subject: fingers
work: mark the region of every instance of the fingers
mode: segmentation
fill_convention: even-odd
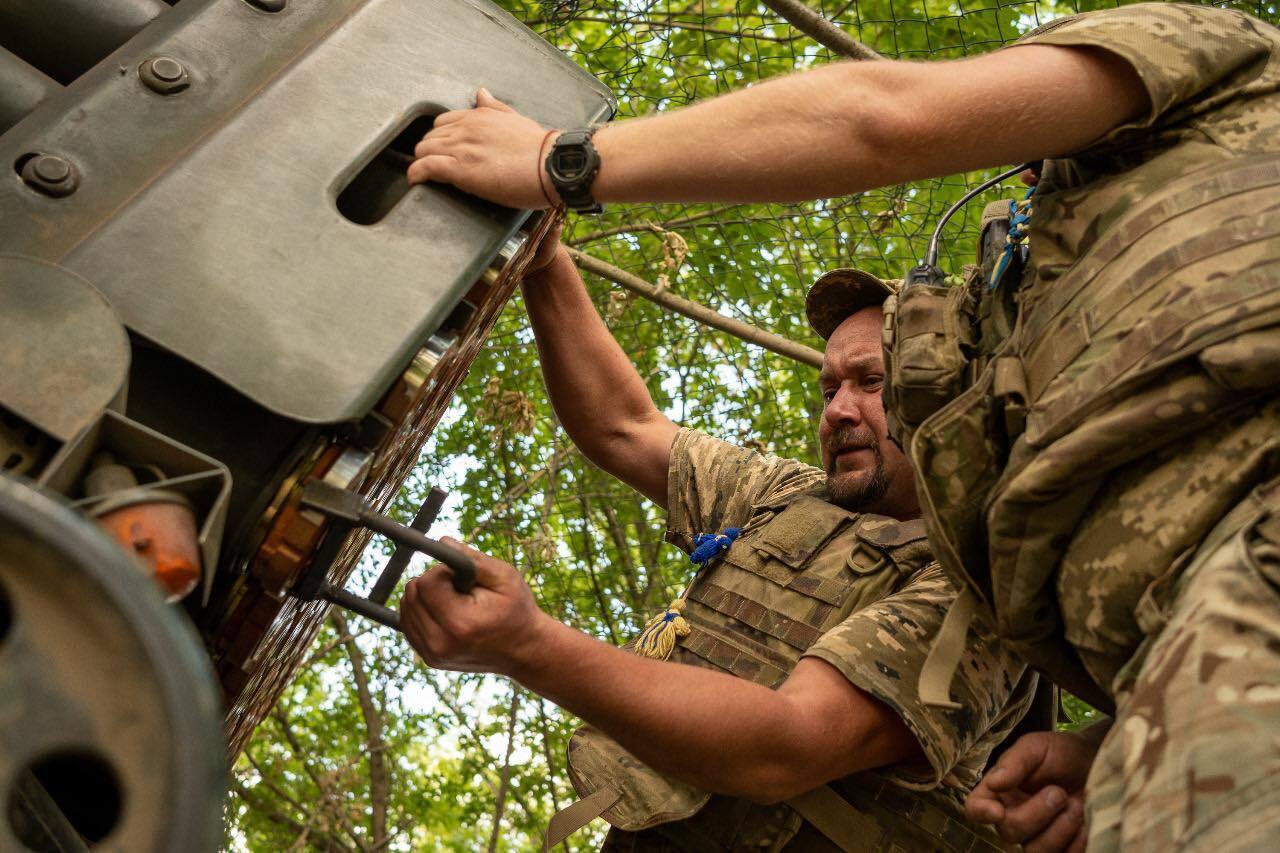
[[[1078,809],[1078,801],[1068,797],[1067,793],[1059,786],[1048,786],[1017,805],[1006,804],[1004,819],[997,823],[997,832],[1007,841],[1022,842],[1039,837],[1052,828],[1066,835],[1057,847],[1045,847],[1045,850],[1060,850],[1069,842],[1078,825],[1071,823],[1069,819],[1059,826],[1057,820],[1069,807],[1071,802],[1075,802]]]
[[[1024,853],[1057,853],[1073,848],[1084,851],[1086,834],[1084,824],[1083,806],[1079,799],[1073,797],[1045,830],[1023,842]]]
[[[1047,750],[1049,741],[1035,733],[1022,737],[1001,755],[996,765],[983,776],[982,783],[995,792],[1000,793],[1014,790],[1023,785],[1043,763]]]
[[[506,112],[516,112],[513,108],[495,98],[486,88],[482,88],[477,91],[476,102],[477,108],[485,108],[494,109]]]
[[[433,129],[440,129],[461,120],[469,114],[472,110],[455,110],[439,114],[433,119],[432,123]]]
[[[444,155],[429,155],[415,160],[409,167],[406,173],[407,178],[410,185],[420,184],[429,181],[452,183],[456,174],[458,164],[455,158]]]
[[[421,582],[425,579],[419,576],[408,583],[400,604],[401,627],[410,644],[428,664],[434,665],[438,662],[445,638],[443,630],[431,615],[422,599]]]
[[[514,570],[510,565],[485,554],[451,537],[444,537],[440,541],[472,558],[476,569],[476,585],[492,589],[498,588],[509,579]]]
[[[965,800],[965,814],[971,821],[981,824],[997,824],[1004,820],[1005,814],[1005,808],[999,797],[985,785],[985,781],[981,781],[971,792]]]

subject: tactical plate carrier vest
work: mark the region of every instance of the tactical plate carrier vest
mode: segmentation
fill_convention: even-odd
[[[983,283],[1003,237],[1000,207],[988,207],[979,267],[961,288],[908,287],[885,305],[886,398],[891,430],[912,460],[934,552],[968,596],[975,596],[993,609],[998,633],[1013,649],[1068,689],[1106,709],[1111,669],[1089,663],[1065,638],[1055,592],[1056,574],[1086,518],[1094,530],[1124,530],[1119,509],[1090,505],[1114,471],[1171,443],[1209,429],[1230,415],[1274,398],[1280,377],[1280,162],[1275,155],[1233,158],[1190,170],[1176,148],[1147,162],[1133,176],[1124,172],[1044,195],[1056,165],[1047,161],[1028,269],[991,293]],[[1091,189],[1138,200],[1096,234],[1071,265],[1060,267],[1037,255],[1036,228],[1048,216],[1061,216]],[[1166,511],[1165,525],[1207,528],[1240,497],[1205,488]]]
[[[677,644],[672,661],[723,671],[771,688],[778,688],[811,645],[854,612],[887,596],[932,560],[921,520],[906,521],[846,511],[810,493],[755,506],[750,522],[723,558],[701,571],[687,595],[684,614],[693,630]],[[804,849],[887,851],[977,851],[1001,849],[997,840],[965,824],[943,796],[905,790],[872,772],[857,774],[784,805],[762,806],[711,794],[654,772],[597,730],[586,726],[575,733],[569,745],[569,774],[582,800],[556,817],[548,834],[549,846],[600,814],[618,830],[647,835],[619,848],[633,850],[777,851],[786,847],[803,827],[802,814],[824,834],[805,841]]]

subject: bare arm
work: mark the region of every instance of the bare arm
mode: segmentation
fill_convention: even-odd
[[[766,802],[780,801],[859,770],[908,761],[924,763],[919,745],[902,720],[886,706],[854,686],[831,665],[816,659],[804,658],[778,691],[718,672],[638,657],[564,626],[538,610],[525,583],[511,566],[467,548],[476,560],[478,584],[471,595],[459,595],[450,587],[448,570],[439,567],[409,583],[400,609],[407,638],[429,664],[439,668],[503,673],[596,726],[651,767],[708,790]]]
[[[554,410],[572,440],[588,459],[665,508],[667,503],[667,481],[671,447],[678,427],[656,408],[645,384],[595,309],[574,264],[563,247],[559,246],[547,268],[523,282],[523,292],[538,346],[542,372]]]
[[[1033,44],[950,62],[881,61],[837,64],[782,77],[663,115],[622,122],[603,129],[595,136],[603,164],[592,190],[599,201],[791,201],[848,194],[905,181],[1066,154],[1083,147],[1144,110],[1148,98],[1135,72],[1124,62],[1102,51]],[[548,205],[535,167],[546,131],[483,93],[476,109],[446,113],[417,148],[419,159],[409,169],[410,180],[442,180],[487,198],[527,208]]]

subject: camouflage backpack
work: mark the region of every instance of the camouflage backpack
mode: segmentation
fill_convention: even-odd
[[[1064,269],[1036,256],[1035,241],[1022,289],[988,290],[992,239],[964,288],[907,287],[885,306],[886,399],[893,433],[911,458],[935,554],[964,590],[960,611],[982,604],[992,609],[999,634],[1028,661],[1050,673],[1058,683],[1105,709],[1111,706],[1106,665],[1084,660],[1063,635],[1054,576],[1086,521],[1112,556],[1134,547],[1117,507],[1092,505],[1107,478],[1136,459],[1273,397],[1280,380],[1280,212],[1271,204],[1280,188],[1280,156],[1236,157],[1190,171],[1187,155],[1176,147],[1131,172],[1094,182],[1095,192],[1130,202],[1074,263]],[[1166,523],[1184,526],[1191,542],[1241,496],[1226,470],[1214,485],[1181,496]],[[1046,163],[1046,182],[1065,184],[1036,217],[1059,216],[1090,190],[1063,175],[1070,163]],[[1154,577],[1136,574],[1138,561],[1113,557],[1119,568],[1091,593],[1096,601],[1121,589],[1141,591]],[[922,694],[944,695],[955,650],[938,648],[933,683],[921,683]],[[1132,601],[1117,597],[1114,622],[1132,621]],[[988,208],[984,233],[1000,234],[999,208]],[[1157,576],[1176,561],[1171,557],[1149,569]]]

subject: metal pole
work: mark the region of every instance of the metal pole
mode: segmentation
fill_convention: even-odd
[[[0,49],[0,135],[15,125],[40,103],[61,88],[58,83],[10,52]]]
[[[161,0],[4,0],[0,5],[0,44],[57,81],[67,85],[128,40],[145,26],[170,7]]]

